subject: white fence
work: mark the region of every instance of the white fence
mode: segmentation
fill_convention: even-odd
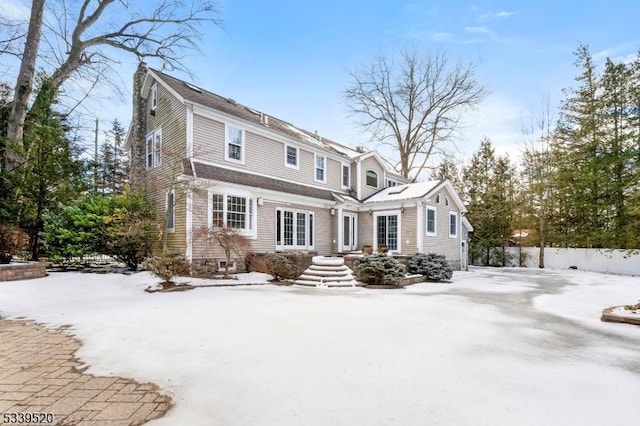
[[[575,266],[580,270],[628,275],[640,275],[640,253],[627,250],[597,249],[581,248],[554,248],[546,247],[544,252],[545,258],[545,267],[552,269],[567,269],[571,266]],[[528,258],[526,264],[527,267],[538,267],[539,248],[535,247],[523,247],[522,251],[528,253]],[[510,247],[506,250],[513,255],[516,263],[518,258],[519,248],[515,247]]]

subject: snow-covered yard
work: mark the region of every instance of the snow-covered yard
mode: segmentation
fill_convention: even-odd
[[[188,292],[147,294],[142,290],[157,281],[146,272],[131,276],[58,273],[33,281],[0,283],[0,316],[28,318],[51,325],[69,324],[84,344],[78,356],[90,366],[88,373],[118,375],[156,383],[175,397],[175,408],[153,424],[298,425],[574,425],[633,424],[637,416],[637,398],[640,393],[640,327],[599,321],[604,307],[634,303],[640,298],[640,278],[571,271],[520,270],[515,269],[479,269],[454,274],[454,284],[418,284],[403,290],[323,290],[269,286],[197,288]]]

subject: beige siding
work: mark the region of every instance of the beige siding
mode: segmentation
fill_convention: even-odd
[[[216,243],[207,239],[203,232],[207,226],[208,194],[206,190],[199,190],[194,192],[194,198],[193,203],[194,207],[193,222],[194,229],[193,252],[193,259],[216,258],[223,256],[221,249]],[[265,201],[262,206],[257,205],[257,238],[251,240],[251,250],[257,253],[264,253],[275,252],[276,248],[275,234],[276,230],[276,208],[285,206],[281,204]],[[323,255],[331,255],[331,216],[328,209],[307,206],[296,204],[286,204],[286,209],[314,212],[314,250]]]
[[[384,171],[382,167],[374,157],[369,157],[362,162],[361,167],[361,175],[362,197],[363,199],[383,189],[384,185]],[[366,174],[368,170],[372,170],[377,173],[378,177],[378,187],[376,188],[371,187],[366,184]]]
[[[368,211],[361,211],[358,216],[358,241],[361,249],[365,245],[369,245],[373,246],[373,216],[368,213]]]
[[[262,174],[307,185],[326,187],[332,190],[341,191],[340,172],[341,163],[333,158],[326,157],[326,184],[315,180],[314,152],[299,147],[298,154],[299,165],[298,169],[285,166],[285,144],[262,135],[249,131],[245,131],[245,161],[243,165],[225,160],[225,123],[194,114],[194,154],[196,158],[220,164],[255,173]]]
[[[453,201],[450,193],[445,188],[439,191],[441,197],[440,204],[436,204],[436,195],[432,196],[426,205],[436,207],[436,236],[423,236],[423,252],[427,253],[432,252],[439,254],[445,255],[448,261],[455,263],[460,261],[460,244],[462,232],[461,220],[459,210]],[[458,236],[455,238],[449,238],[449,212],[454,212],[458,213]],[[426,234],[426,207],[424,211],[424,216],[421,220],[425,221],[423,229]],[[445,203],[445,197],[449,197],[449,207]]]
[[[417,226],[417,207],[413,206],[414,207],[406,207],[404,213],[401,214],[401,234],[402,238],[401,245],[401,254],[408,255],[413,255],[418,251],[416,230]]]
[[[221,161],[224,157],[224,135],[225,129],[223,123],[194,114],[193,123],[193,136],[194,156],[197,158],[210,161]]]
[[[154,115],[151,115],[151,103],[147,101],[147,134],[162,128],[162,165],[147,170],[146,183],[150,201],[155,209],[157,219],[163,230],[166,228],[166,191],[176,184],[176,179],[182,172],[182,160],[186,152],[186,109],[184,105],[161,86],[158,84],[158,104]],[[186,218],[185,211],[186,199],[184,191],[176,187],[175,192],[176,211],[174,232],[164,232],[167,251],[185,253],[186,243]],[[158,246],[158,250],[162,247]]]

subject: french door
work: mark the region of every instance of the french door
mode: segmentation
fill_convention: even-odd
[[[342,249],[344,251],[351,251],[356,250],[357,244],[357,228],[356,215],[348,213],[344,213],[342,223],[342,236],[343,234]]]
[[[377,249],[382,246],[386,246],[389,251],[399,251],[399,214],[382,214],[376,216],[376,222],[375,220],[376,228],[375,232]]]

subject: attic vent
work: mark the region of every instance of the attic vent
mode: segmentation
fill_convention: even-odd
[[[184,82],[184,85],[190,89],[198,93],[202,93],[202,90],[196,86],[186,82]]]
[[[234,105],[237,105],[237,102],[235,100],[231,98],[227,98],[226,100],[228,100],[226,101]]]
[[[408,188],[407,186],[404,186],[400,187],[395,187],[398,189],[395,189],[389,192],[389,195],[393,195],[400,194]]]
[[[358,153],[365,153],[366,151],[365,147],[361,145],[357,146],[355,147],[357,148],[355,148]]]
[[[266,126],[270,125],[269,124],[269,117],[267,114],[261,113],[260,112],[261,123]]]

